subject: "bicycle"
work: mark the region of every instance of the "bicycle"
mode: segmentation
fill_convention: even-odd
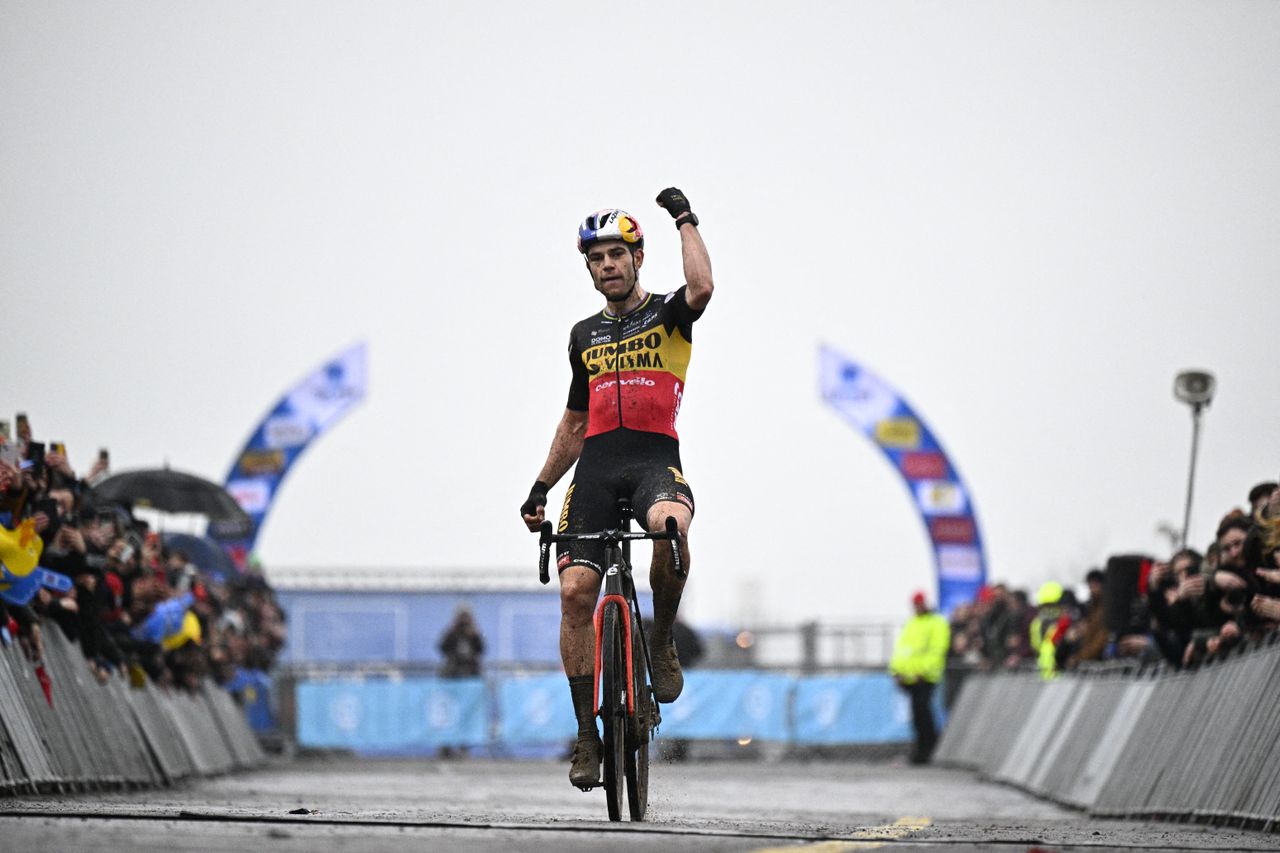
[[[598,712],[602,722],[604,750],[603,779],[610,821],[621,821],[624,786],[631,821],[643,821],[647,806],[649,759],[649,742],[661,722],[660,708],[652,690],[652,666],[631,570],[630,543],[636,540],[671,541],[676,574],[685,575],[679,552],[677,522],[668,516],[662,533],[630,532],[631,508],[628,500],[618,500],[620,527],[587,534],[553,534],[551,522],[544,522],[540,529],[539,577],[542,584],[549,583],[550,544],[587,541],[603,542],[606,550],[603,592],[594,615],[596,639],[594,678]],[[637,644],[644,654],[636,654]]]

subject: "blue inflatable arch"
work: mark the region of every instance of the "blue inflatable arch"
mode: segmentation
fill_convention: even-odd
[[[854,427],[874,442],[884,453],[902,477],[911,495],[933,549],[939,611],[947,614],[956,606],[973,600],[986,580],[986,559],[971,496],[957,470],[928,426],[893,387],[876,375],[835,350],[823,345],[820,349],[820,380],[823,399]]]
[[[216,529],[209,531],[240,568],[244,567],[286,475],[306,449],[355,406],[366,398],[367,390],[367,346],[361,341],[329,359],[284,394],[255,428],[226,475],[225,488],[252,519],[253,527],[248,536],[222,537]]]

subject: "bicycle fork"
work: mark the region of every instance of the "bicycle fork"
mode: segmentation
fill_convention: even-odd
[[[606,607],[611,603],[617,604],[622,615],[626,664],[625,669],[626,698],[628,715],[635,716],[635,698],[636,690],[634,680],[633,617],[630,603],[618,588],[617,569],[614,565],[606,576],[606,591],[597,606],[594,616],[595,639],[594,686],[595,707],[599,707],[604,648],[603,635],[603,618]]]

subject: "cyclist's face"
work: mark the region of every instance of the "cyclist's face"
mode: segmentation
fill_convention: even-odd
[[[639,269],[643,260],[643,250],[637,249],[633,255],[632,251],[622,243],[617,241],[610,241],[596,244],[589,248],[586,257],[586,263],[595,287],[610,301],[624,300],[636,284]]]

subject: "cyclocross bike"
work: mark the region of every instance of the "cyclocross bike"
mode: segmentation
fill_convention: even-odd
[[[670,540],[676,573],[685,575],[679,552],[676,519],[668,517],[663,533],[630,532],[631,509],[628,500],[618,500],[620,527],[587,534],[555,534],[549,521],[541,525],[539,572],[541,583],[548,584],[550,548],[552,543],[583,541],[603,542],[606,550],[603,592],[594,615],[596,640],[594,674],[595,690],[603,731],[603,778],[610,820],[622,820],[624,786],[630,818],[634,821],[643,821],[647,806],[649,759],[649,743],[660,722],[660,709],[652,689],[652,666],[633,580],[630,559],[630,542],[636,540]]]

